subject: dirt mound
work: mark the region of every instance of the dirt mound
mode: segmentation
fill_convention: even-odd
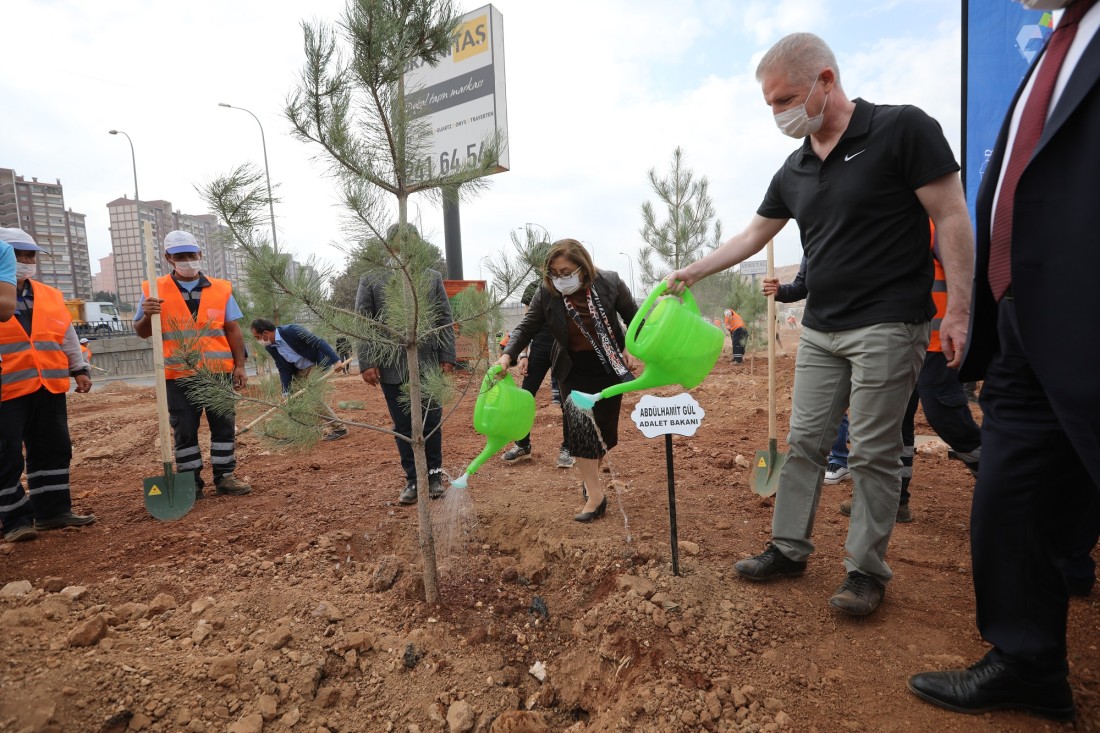
[[[471,480],[471,489],[434,502],[444,604],[423,604],[414,509],[395,502],[404,482],[392,437],[364,429],[306,453],[286,454],[249,434],[239,445],[240,473],[256,487],[249,497],[207,497],[178,523],[158,523],[142,508],[141,478],[160,472],[152,391],[111,386],[69,400],[75,451],[72,480],[77,507],[95,510],[100,521],[90,527],[45,533],[33,542],[0,546],[0,584],[25,580],[0,591],[0,731],[185,731],[194,732],[511,731],[1029,731],[1056,727],[1011,712],[976,717],[952,715],[915,700],[904,687],[910,673],[972,662],[985,651],[973,624],[967,529],[972,478],[937,447],[918,454],[913,489],[914,523],[897,527],[888,556],[896,574],[880,611],[862,621],[833,613],[826,601],[841,581],[846,518],[835,511],[851,485],[825,487],[816,523],[816,551],[805,578],[760,586],[735,579],[730,564],[761,549],[769,534],[772,503],[749,492],[746,458],[766,445],[766,377],[761,359],[752,368],[722,363],[694,394],[707,412],[698,435],[674,440],[681,576],[672,575],[663,441],[643,439],[625,416],[608,481],[614,481],[607,518],[587,526],[570,520],[582,503],[576,473],[553,468],[560,436],[559,412],[540,393],[532,462],[511,466],[494,459]],[[1081,713],[1074,730],[1100,730],[1098,626],[1095,599],[1071,605],[1071,676]],[[481,449],[466,404],[444,428],[446,467],[454,476]],[[338,378],[339,398],[364,402],[364,409],[340,410],[347,419],[387,425],[385,401],[356,377]],[[786,419],[794,365],[791,356],[780,358],[781,425]],[[627,396],[624,417],[637,400]]]

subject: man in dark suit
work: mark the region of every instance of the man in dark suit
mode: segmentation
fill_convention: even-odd
[[[969,669],[918,674],[910,679],[908,688],[925,700],[957,712],[974,713],[1011,708],[1063,720],[1076,715],[1068,675],[1066,636],[1069,588],[1063,573],[1087,533],[1095,544],[1096,522],[1089,522],[1100,482],[1100,381],[1093,376],[1100,359],[1100,340],[1076,337],[1069,322],[1097,323],[1100,305],[1090,288],[1064,288],[1067,272],[1100,273],[1100,205],[1100,32],[1100,7],[1095,0],[1027,0],[1028,8],[1067,8],[1009,110],[979,192],[977,206],[977,254],[969,346],[960,375],[963,380],[986,377],[981,394],[983,451],[971,518],[971,544],[978,628],[993,650]]]
[[[290,395],[292,382],[295,377],[306,377],[314,366],[325,368],[333,367],[340,372],[344,368],[338,355],[326,341],[303,327],[295,324],[277,326],[268,319],[258,318],[251,322],[252,336],[263,344],[275,362],[279,373],[284,397]],[[348,434],[347,428],[326,404],[329,417],[327,423],[328,429],[322,440],[329,441],[341,439]]]
[[[409,380],[406,350],[380,335],[374,342],[360,341],[358,348],[358,362],[362,379],[368,385],[381,387],[394,425],[395,439],[407,481],[398,499],[401,504],[416,504],[418,499],[417,473],[412,442],[412,416],[408,400],[402,396],[402,385]],[[452,312],[441,274],[433,269],[424,269],[417,284],[425,289],[420,312],[429,314],[431,333],[418,344],[418,361],[421,376],[428,369],[439,367],[445,373],[452,372],[456,358]],[[396,265],[391,262],[360,278],[355,305],[356,312],[376,323],[385,325],[387,291],[399,302],[401,282],[394,279]],[[423,429],[428,475],[428,492],[431,499],[442,497],[445,491],[442,485],[442,408],[437,402],[425,398],[422,408]],[[422,243],[414,226],[408,225],[400,237],[396,223],[386,232],[391,254]]]

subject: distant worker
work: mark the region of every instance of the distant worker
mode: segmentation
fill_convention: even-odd
[[[20,229],[0,229],[0,238],[14,248],[17,301],[14,318],[2,318],[10,311],[0,304],[0,351],[4,356],[0,393],[0,524],[6,542],[33,540],[39,531],[91,524],[95,516],[73,513],[69,480],[72,445],[67,423],[66,395],[73,377],[78,393],[88,393],[92,387],[88,367],[80,352],[78,338],[61,292],[34,279],[37,252],[42,250],[27,233]],[[0,282],[8,286],[8,268],[3,265],[4,253],[0,253]],[[21,477],[26,468],[26,491]]]
[[[164,256],[173,272],[157,279],[158,298],[150,297],[149,282],[143,282],[144,297],[135,314],[135,331],[142,339],[152,336],[152,314],[161,314],[168,406],[173,428],[176,468],[178,472],[194,471],[197,499],[203,498],[204,482],[201,475],[203,463],[198,437],[200,419],[205,410],[211,437],[210,459],[216,494],[238,496],[248,494],[252,488],[232,474],[236,468],[235,445],[235,414],[224,415],[196,403],[186,390],[184,380],[196,372],[182,361],[198,356],[204,368],[221,375],[238,390],[246,386],[245,362],[246,356],[243,334],[237,322],[243,315],[233,296],[231,282],[208,277],[201,272],[201,251],[193,235],[179,230],[167,233],[164,242]],[[186,353],[191,344],[199,351],[197,355]]]
[[[268,319],[258,318],[251,322],[252,336],[263,344],[275,363],[279,372],[283,396],[290,396],[293,379],[305,379],[315,365],[324,368],[334,367],[337,372],[344,369],[340,357],[327,342],[301,326],[294,324],[278,326]],[[324,405],[328,415],[328,430],[322,438],[326,441],[337,440],[347,436],[348,430],[328,405]]]
[[[342,362],[346,362],[351,358],[352,352],[352,347],[350,339],[345,336],[339,336],[336,340],[334,346],[335,351]]]
[[[724,314],[725,329],[729,332],[732,344],[732,362],[739,364],[743,363],[745,351],[745,344],[748,334],[745,324],[741,316],[731,309],[725,309]]]
[[[89,341],[87,338],[83,337],[79,341],[80,347],[83,357],[88,364],[91,365],[91,358],[92,354],[89,345],[88,347]]]

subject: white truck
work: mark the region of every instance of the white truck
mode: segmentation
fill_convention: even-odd
[[[81,299],[65,300],[77,333],[82,336],[97,336],[102,337],[110,335],[114,332],[120,333],[125,330],[120,318],[117,306],[111,302],[85,301]]]

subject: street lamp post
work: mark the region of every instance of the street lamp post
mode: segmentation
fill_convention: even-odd
[[[265,171],[269,201],[270,222],[272,238],[272,244],[275,255],[278,255],[277,237],[275,224],[275,220],[272,191],[266,146],[266,140],[262,124],[257,116],[249,110],[223,102],[218,105],[222,107],[244,111],[253,117],[260,128],[264,159]]]
[[[628,254],[620,251],[619,254],[620,254],[627,258],[629,270],[631,285],[631,290],[632,296],[637,300],[638,295],[635,289],[635,284],[634,280],[632,260]]]
[[[132,140],[126,132],[115,129],[111,129],[108,134],[115,135],[121,134],[126,137],[130,146],[132,162],[135,193],[136,223],[139,234],[139,241],[142,251],[143,257],[147,256],[144,239],[144,229],[140,215],[140,199],[136,166],[136,157]],[[146,268],[149,269],[149,263],[146,263]]]

